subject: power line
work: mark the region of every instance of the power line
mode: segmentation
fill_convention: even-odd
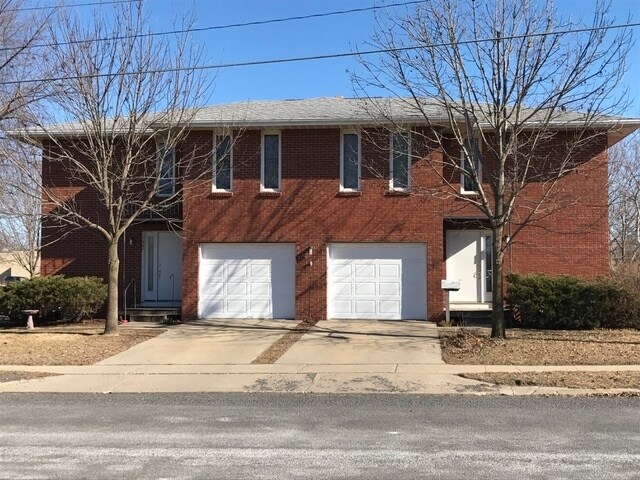
[[[231,68],[312,61],[389,53],[400,52],[423,49],[423,46],[400,47],[368,50],[356,52],[347,52],[309,56],[262,60],[221,64],[186,67],[180,67],[161,69],[153,69],[114,73],[101,73],[81,75],[64,76],[22,80],[2,81],[0,85],[11,85],[29,83],[62,81],[87,78],[100,78],[124,75],[140,75],[164,73],[173,73],[183,71],[217,70]],[[598,27],[571,29],[533,34],[494,37],[482,39],[467,40],[456,42],[448,42],[429,45],[433,48],[500,41],[542,37],[572,33],[582,33],[625,28],[633,28],[640,27],[640,22],[634,23],[621,24]]]
[[[35,44],[27,48],[37,48],[97,42],[123,40],[134,38],[140,38],[161,36],[185,33],[198,33],[202,32],[263,25],[318,18],[363,12],[417,4],[425,2],[423,0],[414,0],[405,2],[365,7],[303,15],[238,23],[181,29],[158,32],[153,32],[137,35],[125,35],[106,37],[102,37],[94,39],[82,39],[63,42]],[[114,0],[106,3],[130,3],[132,0]],[[16,47],[3,47],[0,51],[16,50]],[[76,4],[73,6],[88,5],[93,5],[89,3],[87,4]]]
[[[9,12],[33,11],[44,10],[55,10],[67,7],[75,7],[98,6],[111,4],[132,3],[133,0],[105,0],[103,1],[89,2],[81,3],[77,3],[68,5],[48,6],[38,6],[17,8],[13,8],[2,10],[2,13]]]

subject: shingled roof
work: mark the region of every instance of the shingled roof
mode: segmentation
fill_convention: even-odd
[[[193,125],[230,125],[239,124],[247,127],[325,125],[354,125],[384,123],[423,124],[427,121],[436,124],[450,121],[441,101],[434,99],[420,99],[420,108],[413,98],[359,98],[323,97],[321,98],[288,100],[250,101],[209,106],[198,111],[193,120]],[[555,109],[552,123],[559,125],[584,124],[585,114]],[[640,120],[615,117],[602,116],[595,124],[610,125],[624,124],[632,122],[640,127]],[[539,112],[529,119],[533,126],[538,121],[547,121],[545,113]],[[485,105],[476,112],[478,117],[489,112],[491,107]],[[533,112],[522,109],[522,118]],[[459,118],[463,119],[461,107]]]
[[[194,123],[243,124],[249,126],[323,125],[356,124],[370,123],[385,120],[385,116],[390,116],[396,121],[406,123],[424,122],[424,116],[414,103],[405,99],[395,99],[383,98],[363,99],[336,97],[323,97],[321,98],[282,100],[250,101],[208,106],[199,111],[194,118]],[[434,118],[443,119],[446,112],[434,101],[425,101],[423,106],[425,113]]]
[[[246,128],[269,128],[315,126],[335,126],[388,124],[393,123],[409,125],[417,125],[429,123],[446,125],[449,121],[446,111],[438,99],[420,99],[420,108],[413,98],[360,98],[322,97],[321,98],[282,100],[248,101],[214,105],[201,108],[192,116],[188,114],[189,122],[194,128],[239,127]],[[557,109],[553,113],[553,119],[550,123],[543,110],[528,118],[527,122],[534,129],[539,121],[555,125],[560,128],[584,125],[585,114]],[[619,138],[626,136],[640,126],[640,119],[608,116],[601,116],[597,120],[589,119],[590,126],[616,130]],[[84,130],[79,122],[54,125],[46,131],[39,129],[29,129],[26,134],[36,138],[51,135],[84,135]],[[478,117],[489,114],[490,108],[485,105],[476,112]],[[530,111],[523,109],[521,118],[525,118]],[[463,110],[460,108],[459,119],[463,121]],[[15,132],[16,136],[25,135],[24,132]],[[126,126],[126,119],[117,120]],[[154,129],[157,125],[151,126],[154,122],[150,120],[150,128]],[[162,124],[160,117],[158,124]]]

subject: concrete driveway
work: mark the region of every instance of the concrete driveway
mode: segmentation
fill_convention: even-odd
[[[426,322],[376,321],[321,321],[302,336],[299,331],[293,332],[298,322],[271,320],[211,320],[193,322],[169,327],[167,332],[94,365],[86,366],[26,367],[63,375],[0,384],[0,391],[26,392],[300,392],[311,393],[432,393],[457,392],[469,385],[476,386],[479,382],[435,371],[443,367],[436,325]],[[261,363],[265,358],[276,363]]]
[[[249,364],[261,353],[296,325],[295,321],[261,320],[199,320],[169,327],[166,333],[133,347],[126,351],[102,361],[98,365],[202,365],[225,364]]]
[[[362,321],[332,320],[320,322],[294,344],[277,360],[276,364],[317,365],[361,365],[442,364],[437,328],[430,322],[384,321]],[[298,322],[281,320],[244,320],[203,320],[170,327],[168,332],[103,361],[98,365],[237,365],[249,364],[274,343],[295,327]]]
[[[329,320],[319,322],[286,352],[276,363],[281,364],[336,365],[358,364],[362,365],[401,364],[443,364],[437,330],[434,323],[421,321],[381,321],[351,320]]]

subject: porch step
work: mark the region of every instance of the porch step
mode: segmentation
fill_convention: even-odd
[[[127,309],[127,316],[130,321],[137,321],[160,322],[170,319],[179,319],[181,316],[181,308],[133,308],[131,309]],[[124,317],[124,311],[120,311],[120,316]]]
[[[459,311],[451,310],[451,317],[452,321],[461,326],[469,325],[486,326],[491,325],[491,311],[486,310],[480,311]]]

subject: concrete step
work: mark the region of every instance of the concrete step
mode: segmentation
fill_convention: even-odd
[[[137,321],[160,322],[168,320],[179,320],[181,317],[181,308],[173,308],[161,307],[153,308],[149,307],[147,308],[137,308],[127,309],[127,316],[129,321]],[[120,311],[120,318],[124,317],[124,311]]]
[[[468,325],[487,326],[491,325],[491,311],[488,311],[451,311],[451,318],[454,323],[458,325]]]

